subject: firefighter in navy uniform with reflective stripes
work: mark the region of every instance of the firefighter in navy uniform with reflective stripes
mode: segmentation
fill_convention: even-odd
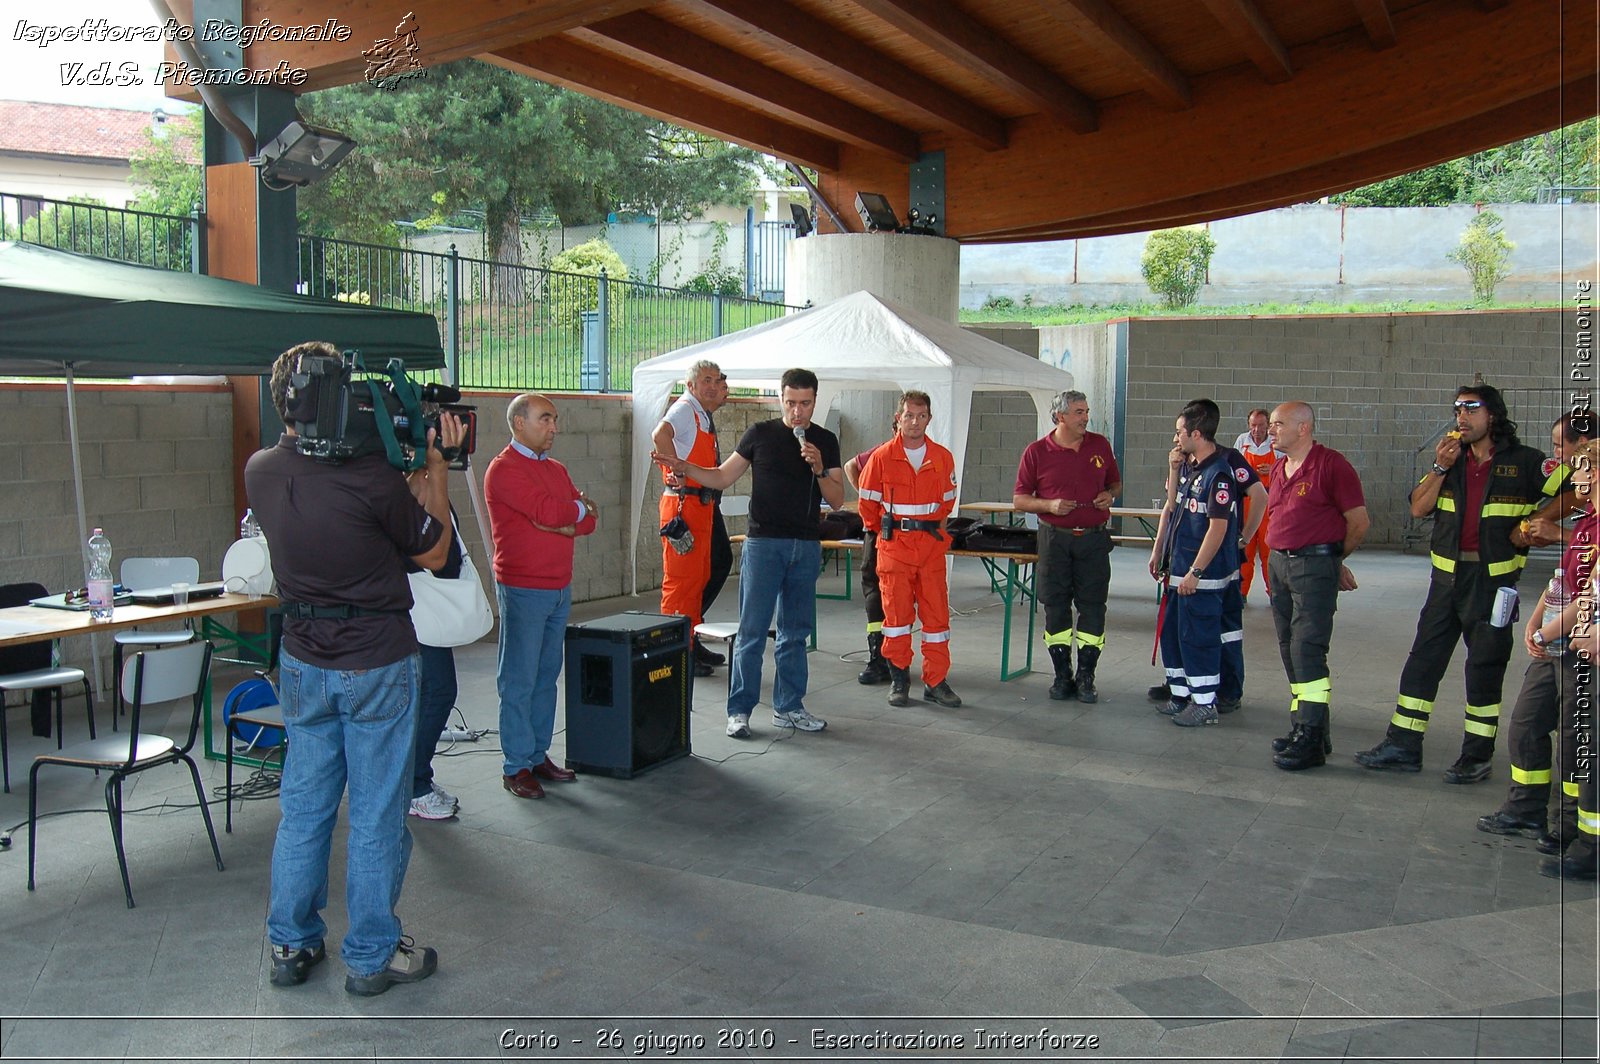
[[[1489,777],[1498,726],[1503,682],[1513,643],[1514,627],[1489,624],[1497,588],[1516,585],[1526,563],[1528,539],[1518,526],[1536,510],[1546,478],[1541,451],[1521,444],[1498,389],[1485,385],[1459,387],[1453,406],[1458,429],[1438,442],[1434,465],[1411,494],[1411,514],[1418,518],[1433,514],[1431,587],[1420,615],[1416,637],[1402,673],[1396,710],[1382,743],[1355,756],[1365,768],[1420,772],[1423,740],[1440,682],[1459,638],[1467,645],[1464,737],[1461,756],[1444,775],[1446,783],[1474,784]]]
[[[1181,470],[1174,508],[1164,509],[1158,540],[1173,521],[1170,585],[1176,595],[1161,631],[1161,649],[1172,699],[1160,710],[1182,727],[1217,724],[1216,692],[1221,680],[1224,593],[1239,577],[1239,510],[1232,466],[1214,442],[1219,419],[1215,404],[1205,400],[1188,403],[1175,422],[1174,445],[1191,459]]]

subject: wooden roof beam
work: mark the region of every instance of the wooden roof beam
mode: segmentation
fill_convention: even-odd
[[[684,6],[724,26],[740,32],[751,32],[784,49],[802,54],[809,64],[825,64],[838,77],[867,92],[886,96],[897,104],[915,110],[937,128],[992,150],[1004,148],[1009,143],[1005,119],[810,14],[794,7],[765,0],[689,0]]]
[[[813,132],[789,125],[564,38],[549,38],[508,47],[480,58],[516,72],[578,91],[677,125],[685,126],[826,172],[835,171],[839,164],[839,144]]]
[[[1178,110],[1192,106],[1192,94],[1188,78],[1169,61],[1148,39],[1129,23],[1105,0],[1039,0],[1048,14],[1064,23],[1079,36],[1099,50],[1113,52],[1134,65],[1136,75],[1144,85],[1144,90],[1158,105]]]
[[[922,154],[917,134],[911,130],[651,14],[640,12],[591,24],[578,32],[585,40],[591,36],[615,42],[655,63],[678,69],[712,91],[736,93],[757,108],[783,111],[840,139],[908,163]]]
[[[1098,129],[1098,109],[1093,101],[1062,78],[1000,35],[996,30],[972,18],[947,0],[854,0],[855,4],[948,59],[976,71],[994,84],[1039,108],[1047,116],[1082,134]]]
[[[1386,0],[1354,0],[1354,5],[1362,21],[1373,47],[1380,50],[1393,46],[1397,42],[1393,23]]]
[[[1242,47],[1250,61],[1258,68],[1269,83],[1279,83],[1287,81],[1294,75],[1294,69],[1285,45],[1252,0],[1200,0],[1235,41]]]

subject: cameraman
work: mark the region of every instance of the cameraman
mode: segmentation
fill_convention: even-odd
[[[405,558],[431,570],[445,563],[451,538],[446,458],[435,445],[427,449],[426,467],[408,479],[377,454],[329,464],[298,453],[291,411],[307,409],[291,380],[304,357],[341,357],[333,345],[313,341],[280,354],[272,370],[269,393],[287,427],[278,445],[252,455],[244,469],[248,499],[275,551],[275,574],[286,611],[279,680],[289,749],[280,789],[281,818],[274,847],[268,923],[275,986],[297,986],[323,958],[329,849],[342,795],[349,786],[347,885],[349,928],[342,944],[347,993],[380,994],[394,983],[424,980],[437,968],[437,951],[412,945],[394,912],[412,845],[405,818],[410,796],[418,698],[418,646],[408,612],[412,601],[405,571]],[[436,441],[446,448],[460,447],[465,432],[458,418],[443,414]]]

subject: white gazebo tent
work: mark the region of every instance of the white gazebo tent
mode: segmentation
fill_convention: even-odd
[[[1054,395],[1073,386],[1072,375],[949,323],[861,291],[814,308],[641,362],[633,373],[633,497],[636,501],[654,481],[649,459],[652,432],[665,412],[675,383],[683,381],[691,364],[702,358],[717,362],[733,386],[775,388],[783,372],[792,367],[810,368],[819,380],[815,420],[821,423],[838,395],[856,389],[893,390],[921,389],[929,394],[935,416],[930,436],[949,448],[955,457],[958,486],[962,482],[973,391],[983,390],[1026,391],[1032,396],[1039,415],[1041,433],[1050,427],[1049,407]],[[635,505],[631,543],[637,544],[642,521]],[[632,582],[637,593],[637,563]]]

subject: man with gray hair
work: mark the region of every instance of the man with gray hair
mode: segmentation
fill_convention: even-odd
[[[1052,431],[1026,448],[1019,464],[1013,501],[1018,512],[1039,514],[1038,574],[1040,597],[1046,610],[1045,639],[1056,674],[1048,695],[1057,701],[1076,697],[1084,703],[1096,703],[1095,670],[1104,648],[1106,602],[1111,572],[1110,553],[1113,545],[1107,528],[1112,502],[1122,489],[1120,471],[1107,438],[1087,430],[1089,407],[1084,392],[1071,390],[1060,393],[1051,404]],[[1075,639],[1079,649],[1078,671],[1073,673],[1071,654]]]
[[[721,492],[663,469],[664,491],[659,504],[661,527],[676,534],[663,534],[663,580],[661,592],[661,612],[688,617],[692,631],[716,599],[732,567],[731,545],[720,509]],[[652,434],[653,450],[708,468],[719,467],[722,458],[712,414],[724,404],[728,394],[727,378],[716,363],[700,359],[689,368],[684,393],[675,400]],[[707,677],[725,658],[702,647],[697,641],[694,645],[694,674]]]

